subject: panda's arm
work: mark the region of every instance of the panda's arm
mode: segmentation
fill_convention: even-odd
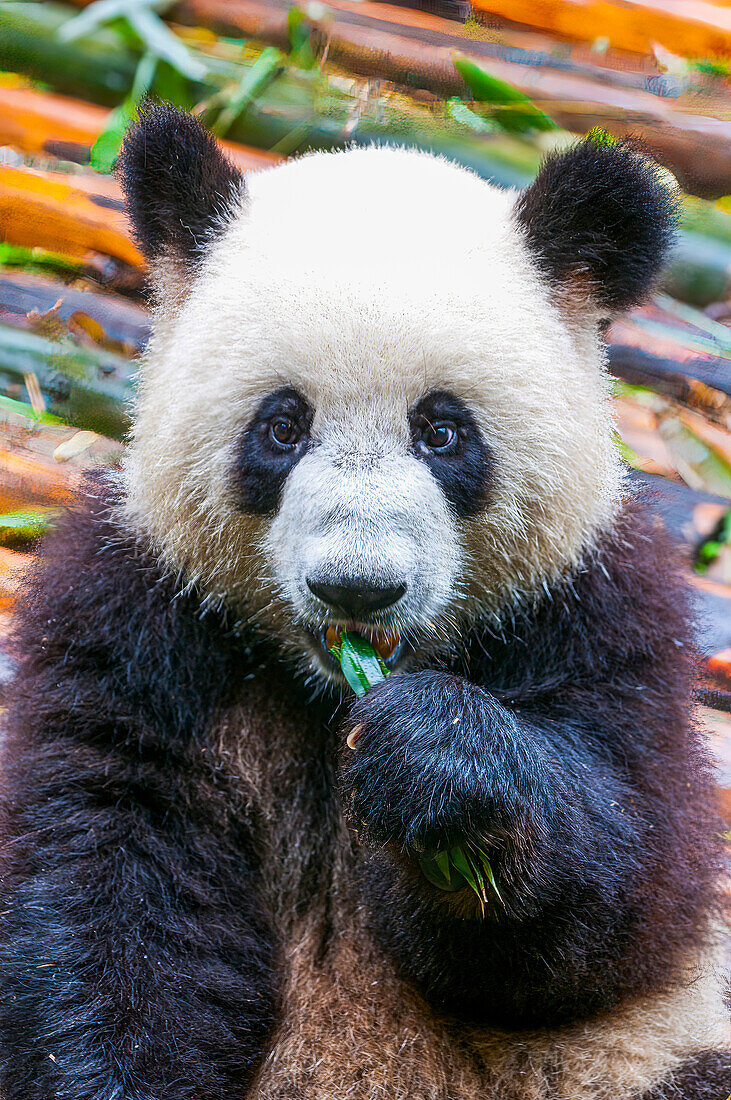
[[[493,893],[490,906],[498,915],[502,906],[525,917],[541,898],[559,893],[590,894],[610,905],[612,897],[637,870],[636,850],[644,843],[647,825],[627,776],[593,746],[586,727],[587,714],[561,721],[526,710],[520,712],[505,706],[477,684],[445,672],[418,672],[395,677],[371,692],[352,709],[351,720],[358,733],[354,751],[344,754],[342,783],[351,819],[362,837],[415,856],[461,844],[478,846],[489,853],[503,902]]]
[[[450,671],[423,671],[393,677],[354,705],[348,724],[359,731],[354,750],[342,749],[342,790],[351,821],[371,853],[363,875],[374,933],[405,970],[442,1004],[521,1025],[548,1023],[599,1009],[665,980],[680,956],[694,953],[706,922],[715,862],[711,779],[705,756],[687,719],[690,663],[682,594],[675,589],[670,562],[639,528],[616,539],[627,551],[578,578],[569,598],[558,594],[521,627],[521,637],[495,646],[487,658],[472,660],[469,677]],[[419,873],[419,853],[471,842],[487,850],[500,894],[490,890],[485,920],[480,919],[471,892],[441,893]],[[639,541],[644,557],[633,557]]]
[[[257,901],[253,837],[245,804],[216,766],[206,739],[213,708],[237,670],[216,631],[158,575],[153,562],[104,517],[105,506],[97,504],[97,515],[76,516],[47,549],[47,568],[30,596],[18,644],[23,658],[8,719],[2,754],[0,969],[0,1092],[5,1100],[140,1100],[239,1099],[260,1058],[274,1011],[272,933]]]

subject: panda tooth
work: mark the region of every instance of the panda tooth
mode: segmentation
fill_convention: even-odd
[[[371,640],[374,647],[379,654],[382,660],[387,660],[394,652],[398,644],[400,636],[396,630],[392,632],[378,632],[374,634]]]

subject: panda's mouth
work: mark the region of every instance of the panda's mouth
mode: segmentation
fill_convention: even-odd
[[[331,653],[332,649],[340,646],[342,632],[357,633],[369,641],[387,667],[393,670],[404,650],[404,642],[399,632],[395,630],[384,630],[376,628],[371,625],[352,621],[335,624],[325,624],[320,628],[318,639],[320,645],[328,661],[339,668],[338,663]]]

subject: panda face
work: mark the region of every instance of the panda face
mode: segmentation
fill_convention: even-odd
[[[405,668],[450,648],[464,624],[483,614],[495,618],[579,561],[614,513],[620,489],[596,310],[585,296],[568,308],[553,297],[515,221],[515,195],[499,191],[462,169],[423,154],[370,148],[312,156],[250,177],[246,194],[195,270],[171,280],[169,263],[159,265],[156,332],[141,373],[136,423],[125,470],[129,515],[182,577],[201,586],[209,601],[233,607],[240,621],[261,624],[320,676],[338,677],[326,647],[334,629],[349,625],[367,633],[395,667]]]
[[[418,406],[390,408],[383,396],[372,399],[365,395],[352,403],[345,419],[339,406],[323,400],[319,408],[311,406],[312,428],[302,445],[301,456],[285,480],[266,538],[266,554],[277,582],[280,597],[302,626],[302,641],[323,672],[336,670],[327,652],[337,628],[349,627],[369,636],[391,667],[407,664],[411,655],[448,638],[442,623],[450,614],[460,568],[461,549],[453,515],[428,463],[447,465],[460,461],[459,451],[468,446],[446,437],[458,428],[434,425],[433,439],[421,421]],[[435,447],[428,451],[425,439],[432,441]]]

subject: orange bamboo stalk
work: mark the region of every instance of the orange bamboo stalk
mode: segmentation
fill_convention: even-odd
[[[22,580],[23,575],[32,559],[30,555],[0,547],[0,611],[7,611],[11,609]]]
[[[48,154],[85,161],[94,142],[104,127],[109,112],[103,108],[66,97],[25,88],[0,85],[0,144],[9,145],[32,154]],[[274,154],[232,143],[221,142],[222,146],[230,158],[245,172],[272,165],[283,159]]]
[[[69,500],[72,495],[75,484],[74,475],[78,472],[63,466],[53,467],[42,458],[5,449],[0,449],[0,476],[2,480],[3,492],[11,493],[23,500],[24,504],[42,505],[59,504]]]
[[[708,667],[711,672],[722,675],[731,681],[731,648],[727,648],[713,655],[708,661]]]
[[[474,8],[515,22],[574,39],[591,42],[598,38],[607,38],[613,47],[640,53],[650,53],[657,42],[672,52],[689,57],[723,56],[731,52],[731,8],[725,3],[717,4],[707,0],[612,0],[473,0]]]
[[[95,178],[92,185],[78,176],[71,177],[29,169],[0,166],[0,238],[13,244],[28,247],[42,247],[51,251],[60,252],[83,262],[92,262],[94,252],[105,254],[133,267],[139,267],[144,263],[141,254],[131,241],[126,220],[121,210],[109,209],[108,200],[113,197],[121,198],[115,184],[103,177]],[[94,197],[102,198],[102,204],[94,203]]]

